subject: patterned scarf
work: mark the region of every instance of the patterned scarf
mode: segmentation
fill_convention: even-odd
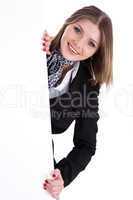
[[[63,71],[63,65],[73,65],[78,61],[72,61],[68,60],[65,58],[63,56],[60,51],[56,49],[52,51],[51,55],[46,55],[47,59],[48,75],[48,86],[49,88],[54,87],[55,87],[59,84],[57,83],[60,79]]]

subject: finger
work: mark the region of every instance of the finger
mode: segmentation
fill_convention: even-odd
[[[48,35],[43,35],[42,39],[41,37],[42,41],[51,43],[53,39],[53,37],[51,37]]]
[[[51,55],[51,53],[47,47],[46,49],[45,45],[42,49],[43,52],[44,50],[47,54]]]
[[[44,183],[45,184],[49,184],[53,187],[56,186],[61,185],[59,180],[46,179]]]
[[[56,175],[56,177],[54,177],[54,182],[53,180],[51,184],[56,185],[62,185],[60,186],[64,187],[64,179],[63,181],[62,177],[59,176],[61,175]]]
[[[57,199],[59,199],[59,196],[62,191],[62,189],[58,189],[57,191],[55,190],[54,192],[54,190],[50,193]]]
[[[64,187],[64,185],[61,180],[52,180],[50,181],[45,181],[44,183],[45,187],[46,185],[51,186],[51,187],[56,189],[59,190],[63,189]]]
[[[49,178],[45,179],[46,184],[47,183],[49,183],[53,180]]]
[[[46,52],[46,48],[44,46],[41,50]]]
[[[52,187],[50,184],[46,184],[48,185],[43,188],[48,191],[51,196],[57,199],[59,199],[59,196],[62,190],[62,188],[60,187]]]
[[[52,176],[57,177],[59,175],[60,171],[59,169],[54,169],[51,173]]]
[[[49,47],[45,46],[46,52],[50,51],[49,50]]]
[[[47,47],[48,49],[50,45],[50,42],[43,42],[42,45]]]
[[[45,44],[44,43],[42,48],[49,54],[51,54],[49,47],[49,45]]]
[[[59,187],[55,186],[53,186],[49,183],[48,183],[44,185],[44,189],[45,189],[51,194],[59,194],[61,191],[61,187],[57,186]]]
[[[43,41],[42,44],[42,46],[45,46],[49,49],[51,42],[49,41]]]
[[[44,40],[50,40],[51,42],[52,37],[49,37],[51,36],[47,33],[44,33],[41,39]]]
[[[54,190],[53,190],[47,187],[48,188],[43,188],[46,190],[47,190],[48,193],[52,196],[57,198],[58,197],[59,199],[59,196],[62,191],[63,190],[56,190],[58,191]]]
[[[50,38],[51,39],[53,39],[53,37],[48,34],[47,30],[45,30],[43,34],[44,35]]]
[[[51,55],[51,52],[49,51],[45,53],[48,55]]]
[[[55,186],[51,188],[51,190],[54,194],[54,192],[59,193],[62,191],[62,187],[60,186]]]
[[[46,49],[44,48],[40,49],[45,52],[46,52],[47,55],[51,55],[51,52],[50,51],[46,51]]]
[[[49,45],[47,43],[43,43],[42,46],[47,48],[48,49],[49,49]]]
[[[59,169],[55,169],[53,175],[55,175],[55,178],[59,178],[59,179],[63,180],[61,173]]]
[[[44,30],[43,35],[48,35],[48,34],[47,30]]]
[[[51,40],[50,36],[44,35],[44,37],[42,39],[45,41],[51,41]]]
[[[47,182],[52,185],[54,187],[55,187],[58,186],[56,187],[60,186],[58,187],[63,186],[63,184],[61,180],[54,180]]]

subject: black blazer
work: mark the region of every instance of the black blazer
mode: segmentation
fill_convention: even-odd
[[[98,97],[100,88],[99,84],[92,86],[87,81],[87,79],[92,77],[88,69],[85,61],[80,61],[79,69],[75,77],[69,86],[69,91],[58,97],[51,99],[50,100],[51,123],[52,127],[52,134],[58,134],[62,133],[69,127],[71,123],[75,120],[74,135],[73,140],[74,146],[68,155],[57,163],[54,158],[54,167],[60,169],[64,182],[64,187],[70,184],[81,171],[85,169],[91,158],[95,153],[96,147],[96,134],[98,129],[97,122],[99,118],[98,109]]]

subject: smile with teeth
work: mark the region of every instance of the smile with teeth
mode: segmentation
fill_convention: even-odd
[[[68,45],[70,49],[74,54],[79,55],[79,53],[74,49],[73,48],[70,44],[69,42]]]

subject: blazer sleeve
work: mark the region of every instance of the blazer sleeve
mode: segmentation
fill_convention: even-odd
[[[73,140],[74,146],[73,148],[68,155],[57,163],[55,164],[55,168],[56,168],[60,169],[64,182],[64,187],[68,186],[76,177],[79,173],[85,169],[87,165],[90,161],[92,156],[95,154],[96,146],[96,134],[98,130],[97,124],[98,118],[99,120],[98,108],[98,104],[99,86],[98,86],[87,90],[87,97],[89,98],[86,98],[87,102],[86,106],[81,110],[80,117],[76,118],[75,123]]]

